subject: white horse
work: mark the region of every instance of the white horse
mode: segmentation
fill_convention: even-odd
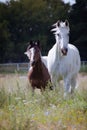
[[[45,65],[48,69],[47,64],[47,56],[41,56],[42,61]]]
[[[78,49],[74,46],[75,45],[69,44],[69,24],[67,20],[64,22],[62,22],[58,21],[55,25],[54,23],[55,28],[51,30],[56,32],[53,34],[55,34],[56,42],[54,46],[52,48],[48,53],[48,56],[46,57],[48,70],[50,74],[51,78],[52,81],[55,86],[56,81],[57,82],[59,82],[61,76],[63,78],[64,82],[64,95],[65,97],[68,93],[72,93],[73,92],[76,85],[76,78],[78,73],[80,69],[80,66],[81,62],[79,53]]]

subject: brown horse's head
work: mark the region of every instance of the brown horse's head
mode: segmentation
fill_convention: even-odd
[[[40,46],[40,42],[38,41],[30,41],[30,43],[28,47],[26,52],[25,53],[28,57],[30,61],[30,65],[33,66],[37,63],[37,61],[41,59],[41,55]]]

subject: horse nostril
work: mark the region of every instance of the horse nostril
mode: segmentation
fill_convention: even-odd
[[[63,54],[63,55],[67,55],[68,49],[69,48],[62,48],[61,50]]]
[[[68,48],[65,48],[66,54],[68,52]]]

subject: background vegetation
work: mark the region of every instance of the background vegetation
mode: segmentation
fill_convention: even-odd
[[[76,0],[76,4],[75,4],[71,6],[69,4],[65,4],[60,0],[12,0],[3,3],[0,2],[0,63],[11,62],[23,62],[28,60],[24,54],[24,50],[25,51],[29,41],[32,39],[38,39],[41,41],[42,51],[42,55],[46,55],[48,51],[52,46],[55,42],[54,36],[53,35],[50,31],[51,27],[51,25],[59,19],[62,20],[68,19],[70,23],[70,29],[71,27],[70,36],[70,43],[72,43],[76,45],[80,51],[82,61],[83,60],[87,60],[87,18],[86,20],[87,14],[87,0]]]

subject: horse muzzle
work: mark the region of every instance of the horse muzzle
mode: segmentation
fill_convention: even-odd
[[[68,49],[69,48],[62,48],[61,51],[63,55],[67,55]]]

